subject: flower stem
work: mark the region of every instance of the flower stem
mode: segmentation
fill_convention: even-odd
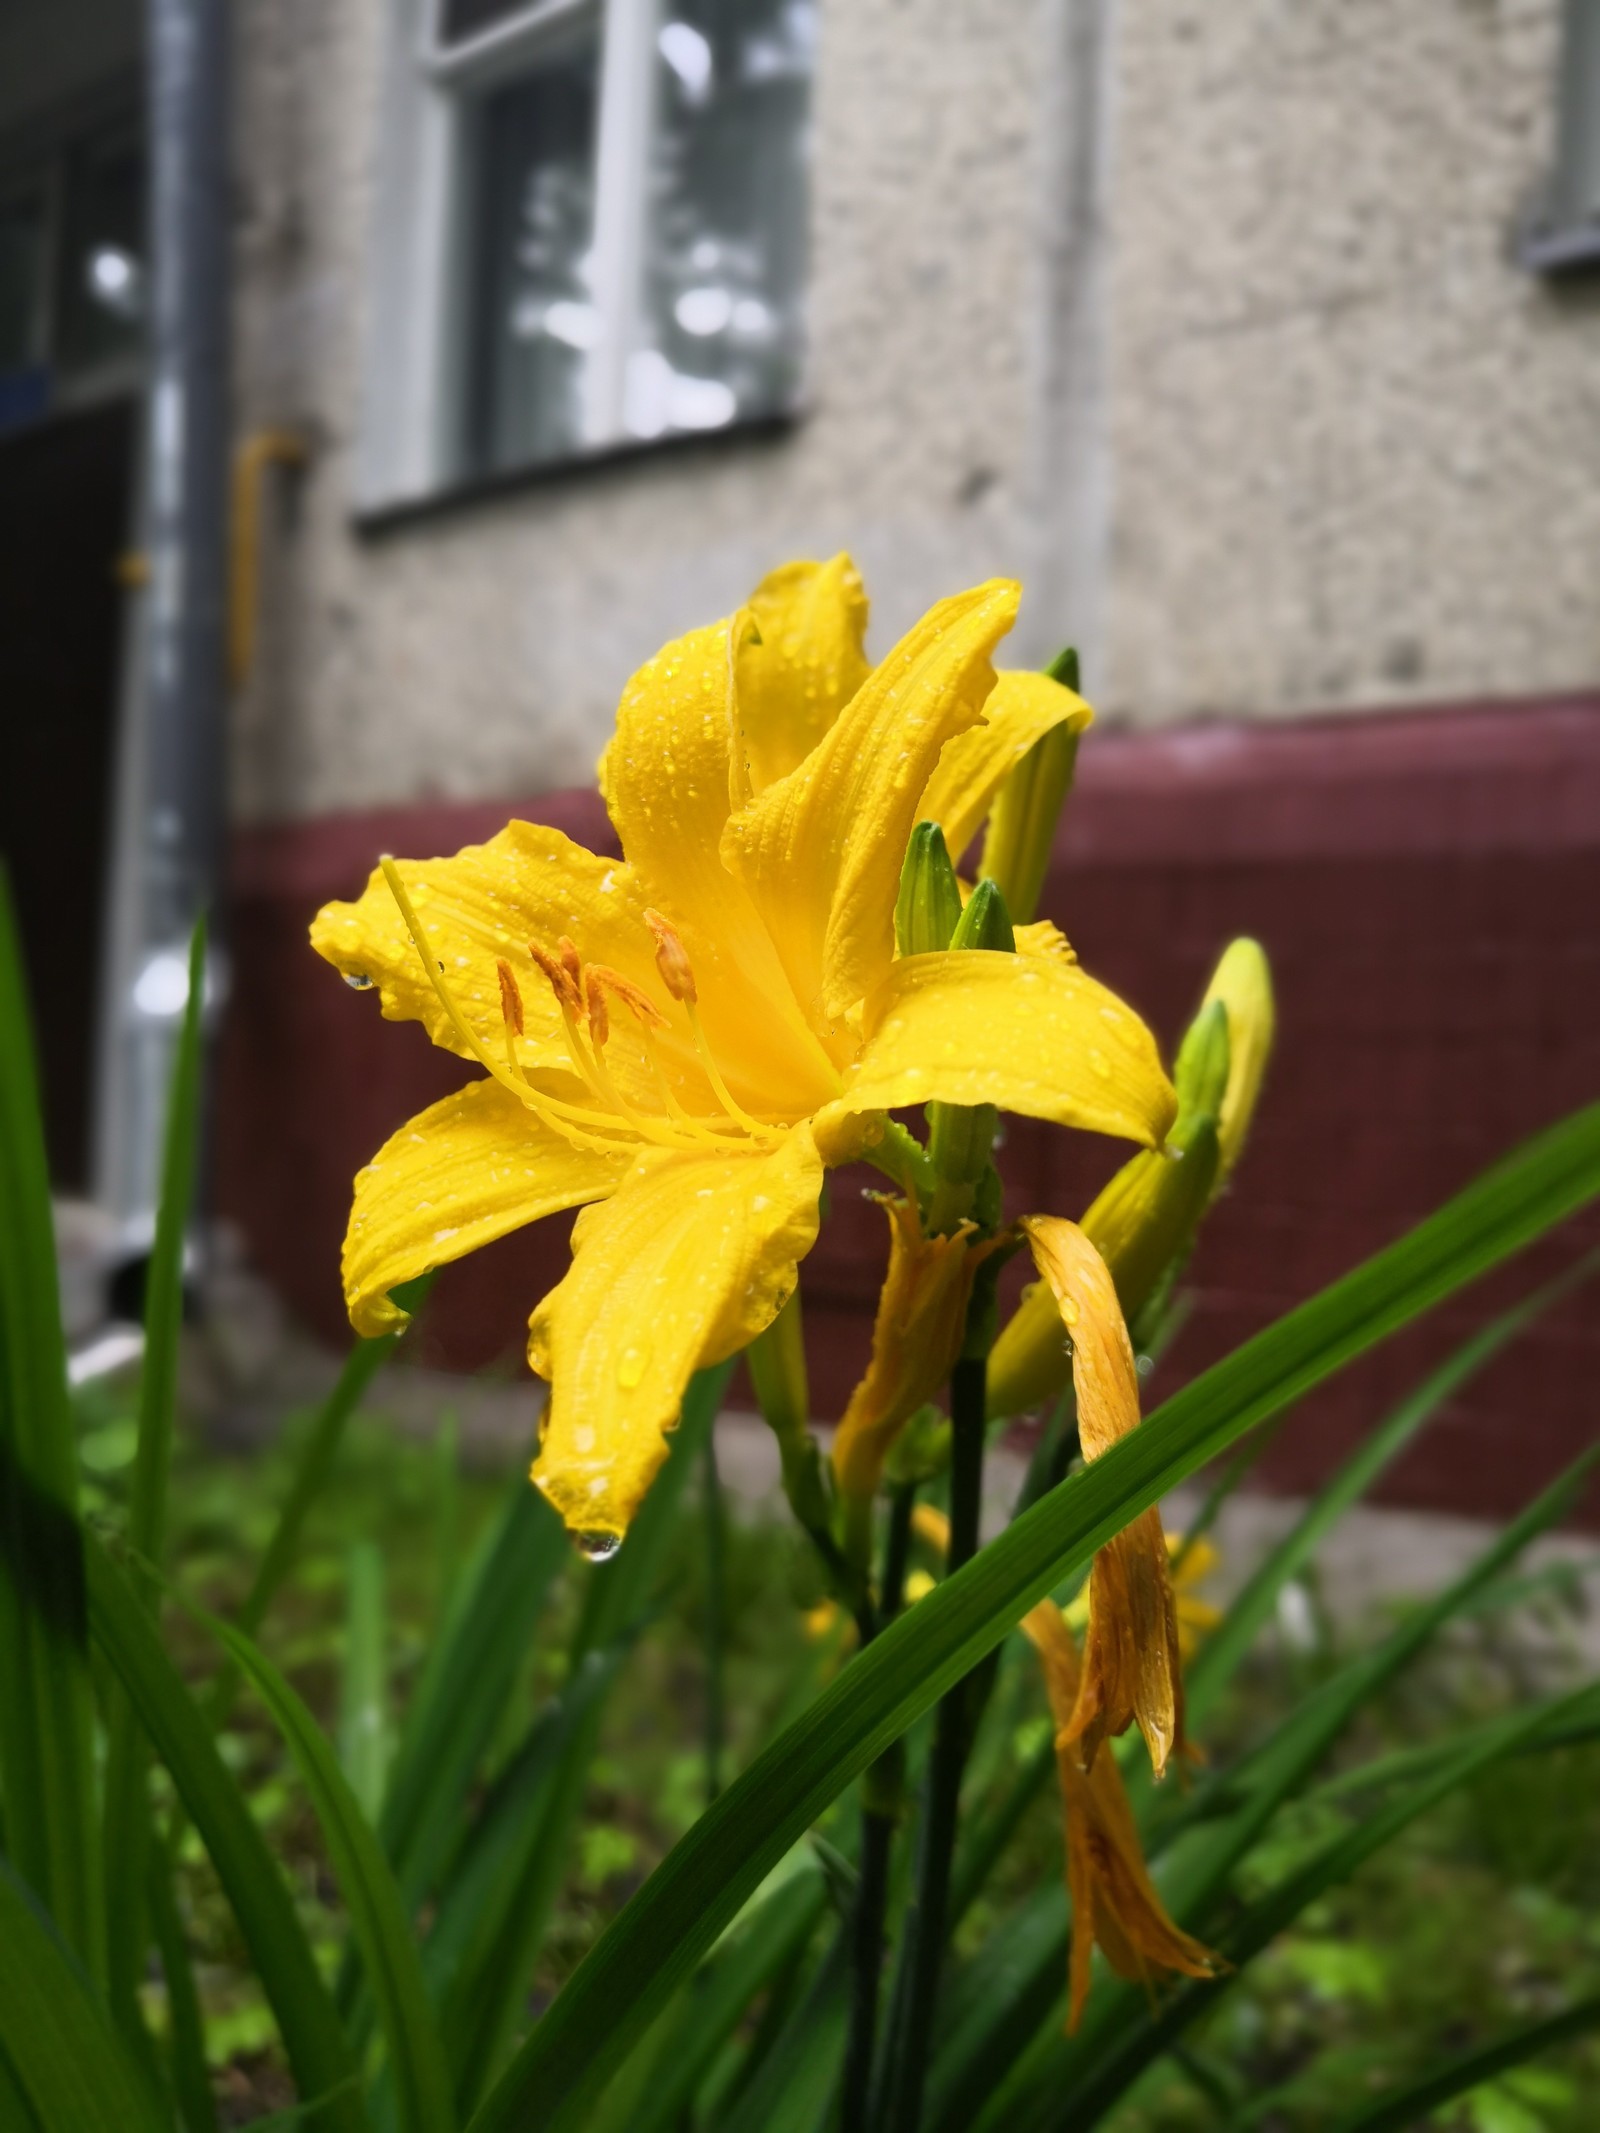
[[[917,2133],[945,1944],[949,1889],[962,1775],[970,1742],[969,1678],[955,1684],[939,1705],[926,1778],[915,1891],[906,1915],[905,1938],[893,2014],[886,2108],[877,2118],[886,2133]],[[981,1356],[960,1359],[950,1380],[952,1435],[948,1572],[958,1571],[977,1550],[985,1436],[985,1358]]]
[[[713,1430],[706,1435],[703,1456],[703,1505],[705,1517],[705,1689],[704,1722],[705,1783],[708,1805],[720,1795],[725,1729],[724,1671],[725,1621],[725,1511]]]
[[[873,1764],[863,1779],[860,1871],[852,1929],[852,1985],[849,2026],[842,2078],[838,2133],[866,2133],[883,1960],[890,1860],[903,1783],[904,1747],[898,1740]],[[916,1483],[899,1485],[892,1494],[878,1609],[880,1626],[891,1620],[901,1604],[909,1552]]]

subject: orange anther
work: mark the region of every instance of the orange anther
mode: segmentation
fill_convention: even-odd
[[[497,961],[503,1020],[520,1037],[524,1032],[524,1009],[519,987],[512,969],[504,959]]]
[[[603,1049],[609,1038],[609,1017],[604,986],[596,969],[592,967],[585,973],[584,994],[591,1038],[597,1050]]]
[[[558,1002],[565,1009],[574,1013],[581,1011],[582,998],[577,981],[563,958],[551,953],[536,942],[529,942],[529,954],[550,984]]]
[[[581,989],[583,967],[577,948],[569,937],[561,936],[558,941],[558,949],[561,961],[576,986]]]
[[[642,1025],[648,1028],[666,1029],[670,1026],[666,1017],[644,991],[632,981],[607,965],[589,965],[586,970],[586,998],[590,987],[603,988],[622,1002]]]
[[[656,940],[656,961],[661,977],[669,992],[676,999],[693,1005],[698,999],[693,971],[679,935],[669,922],[653,909],[646,909],[643,916]]]

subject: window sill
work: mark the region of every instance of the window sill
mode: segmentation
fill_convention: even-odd
[[[804,412],[798,408],[743,418],[715,431],[684,432],[649,440],[630,441],[563,459],[466,476],[428,491],[377,504],[358,506],[350,516],[355,532],[364,538],[380,538],[410,526],[530,491],[570,487],[596,475],[639,463],[708,450],[720,453],[731,448],[780,441],[798,429]]]
[[[1519,248],[1520,263],[1531,272],[1548,276],[1556,276],[1600,268],[1600,219],[1592,218],[1588,221],[1551,229],[1530,230],[1523,235]]]

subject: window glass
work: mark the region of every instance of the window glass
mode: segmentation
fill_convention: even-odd
[[[40,362],[45,354],[45,238],[43,194],[37,189],[0,199],[0,376],[22,371]]]
[[[498,24],[528,11],[530,0],[441,0],[439,15],[439,34],[441,42],[447,46],[461,43]]]
[[[592,36],[485,99],[480,116],[482,185],[474,458],[489,470],[551,460],[576,451],[583,433],[585,374],[603,326],[591,298],[590,261],[594,223],[598,40]]]
[[[635,438],[712,428],[789,405],[797,389],[806,247],[806,140],[815,20],[813,0],[663,0],[657,35],[657,94],[645,209],[644,284],[638,340],[625,372],[623,429]]]
[[[59,360],[64,370],[83,370],[138,349],[144,298],[144,155],[138,138],[125,134],[85,144],[70,160],[67,226],[62,265]]]

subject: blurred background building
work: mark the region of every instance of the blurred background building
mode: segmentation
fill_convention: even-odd
[[[230,263],[231,654],[208,716],[230,736],[229,998],[221,1044],[215,1190],[251,1259],[308,1327],[338,1336],[337,1251],[353,1167],[457,1071],[346,992],[303,945],[317,903],[358,889],[377,850],[449,851],[522,811],[603,840],[591,769],[627,673],[669,636],[729,609],[776,560],[850,547],[867,575],[879,652],[937,595],[1001,571],[1026,580],[1017,663],[1076,641],[1098,713],[1047,902],[1089,963],[1174,1037],[1228,933],[1262,936],[1281,974],[1282,1050],[1254,1151],[1207,1242],[1176,1368],[1191,1369],[1394,1234],[1521,1136],[1600,1089],[1600,0],[572,0],[282,0],[232,9],[227,192],[211,199]],[[136,0],[3,0],[0,47],[0,821],[31,964],[58,1186],[105,1211],[114,1254],[138,1226],[138,1031],[171,1019],[170,943],[137,920],[148,808],[150,453],[161,451],[161,395],[144,412],[153,249],[181,244],[149,206],[151,38]],[[1467,1399],[1396,1488],[1460,1508],[1491,1508],[1588,1430],[1600,1339],[1576,1304]],[[515,1357],[523,1316],[563,1253],[543,1234],[510,1241],[443,1280],[430,1355],[465,1367]],[[881,1218],[835,1191],[836,1218],[806,1276],[823,1404],[838,1400],[865,1345],[860,1275],[882,1259]],[[1029,1204],[1071,1208],[1113,1156],[1018,1130],[1007,1158]],[[1415,1364],[1413,1349],[1332,1390],[1279,1479],[1302,1480]],[[215,24],[219,0],[152,0],[151,21]]]

